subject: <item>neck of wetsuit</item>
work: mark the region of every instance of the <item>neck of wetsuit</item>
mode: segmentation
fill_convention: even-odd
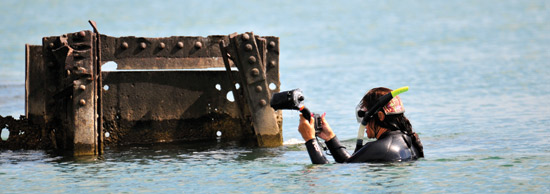
[[[377,124],[380,128],[374,132],[375,137],[377,137],[379,132],[381,128],[383,128],[387,129],[386,133],[392,131],[399,131],[403,132],[397,125],[393,123],[389,124],[387,124],[381,121],[380,120],[376,114],[374,119],[376,124],[376,126]],[[381,138],[385,135],[381,133],[380,138],[376,138],[379,139]]]

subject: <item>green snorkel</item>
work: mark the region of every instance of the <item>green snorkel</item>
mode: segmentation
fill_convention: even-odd
[[[396,96],[407,91],[408,91],[409,87],[405,86],[397,89],[379,98],[375,105],[369,110],[365,114],[361,121],[358,131],[358,132],[356,147],[354,152],[356,152],[363,147],[363,140],[365,132],[366,126],[368,123],[373,117],[376,114],[389,102]]]

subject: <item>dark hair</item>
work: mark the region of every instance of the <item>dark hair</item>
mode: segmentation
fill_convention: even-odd
[[[391,130],[399,130],[413,139],[413,142],[418,149],[419,153],[419,157],[424,157],[423,150],[423,146],[417,134],[414,132],[409,120],[406,118],[404,114],[386,115],[383,121],[378,118],[378,114],[375,114],[372,122],[381,127]],[[360,103],[361,107],[366,107],[368,111],[378,100],[382,96],[388,94],[393,90],[383,87],[377,87],[379,88],[374,88],[370,90],[365,94]]]

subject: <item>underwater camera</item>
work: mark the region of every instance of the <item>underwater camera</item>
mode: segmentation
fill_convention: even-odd
[[[311,112],[305,107],[304,102],[305,98],[302,93],[301,89],[298,88],[293,90],[285,91],[273,94],[270,103],[271,107],[277,110],[283,109],[290,110],[299,110],[302,114],[306,120],[311,121]],[[313,114],[313,118],[315,119],[315,124],[314,128],[315,128],[316,135],[322,132],[322,117],[318,114]]]

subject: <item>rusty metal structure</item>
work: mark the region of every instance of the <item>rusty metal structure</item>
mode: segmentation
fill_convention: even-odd
[[[99,33],[94,22],[90,21],[94,30],[42,38],[42,45],[26,45],[26,117],[17,122],[28,127],[23,135],[16,127],[8,127],[8,122],[15,123],[15,119],[2,118],[0,124],[10,128],[10,138],[6,141],[0,141],[0,148],[33,147],[62,150],[71,155],[101,155],[105,146],[182,141],[226,139],[250,142],[263,147],[282,146],[282,113],[271,108],[268,104],[272,92],[279,92],[279,38],[271,36],[257,36],[251,32],[237,34],[202,37],[192,36],[176,36],[160,38],[132,37],[112,37]],[[116,71],[102,71],[102,66],[108,62],[117,64]],[[32,145],[19,145],[21,139],[36,139]]]

